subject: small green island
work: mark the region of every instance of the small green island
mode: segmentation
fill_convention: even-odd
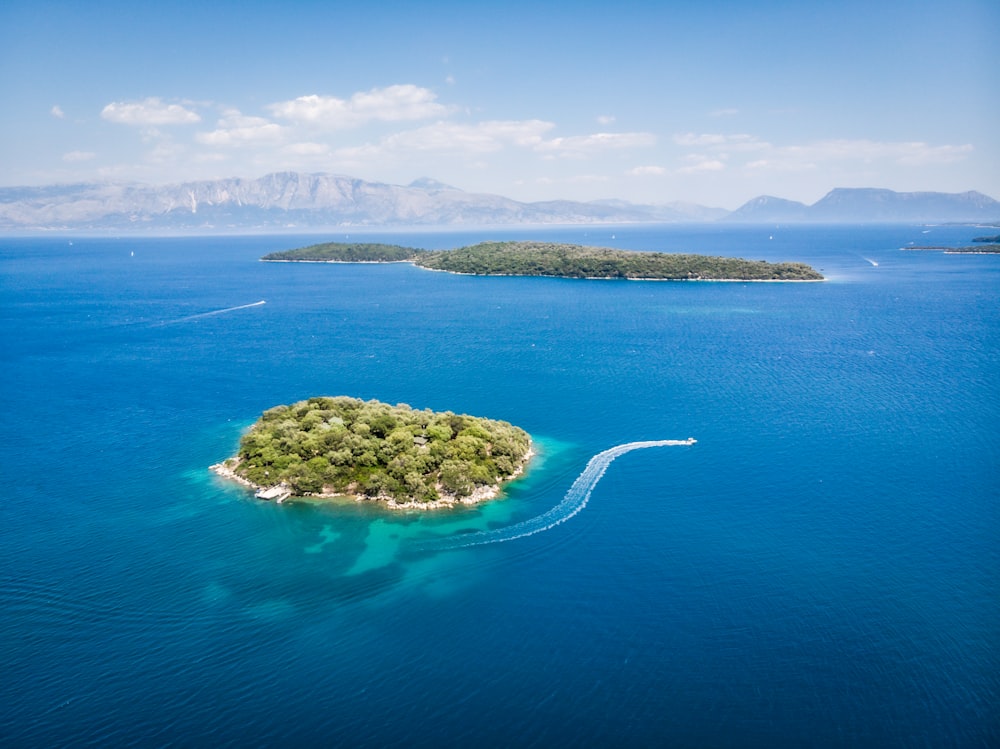
[[[289,497],[340,498],[383,501],[390,508],[428,509],[475,503],[499,496],[502,484],[520,475],[533,455],[531,439],[527,432],[507,422],[461,414],[414,409],[405,404],[395,405],[341,396],[315,398],[266,410],[241,439],[237,455],[211,467],[211,471],[255,490],[257,498],[283,501]]]
[[[387,244],[326,243],[265,255],[261,260],[269,262],[410,262],[421,268],[462,274],[504,276],[540,276],[566,278],[677,281],[822,281],[825,277],[807,264],[795,262],[775,263],[737,258],[691,254],[633,251],[568,244],[531,241],[481,242],[452,250],[433,251]]]

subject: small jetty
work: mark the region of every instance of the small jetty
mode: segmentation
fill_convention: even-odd
[[[262,488],[255,492],[255,497],[259,499],[281,503],[291,495],[291,488],[288,484],[282,483],[271,487]]]

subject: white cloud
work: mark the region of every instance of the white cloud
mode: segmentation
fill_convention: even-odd
[[[723,117],[734,116],[738,114],[739,110],[735,108],[723,108],[712,111],[709,116],[716,117]]]
[[[325,155],[330,152],[330,146],[326,144],[309,142],[303,142],[286,145],[281,151],[290,155],[301,156],[316,156]]]
[[[899,163],[906,165],[944,164],[953,163],[964,160],[974,151],[974,147],[970,144],[936,146],[930,146],[925,143],[899,144],[903,147],[897,157]]]
[[[631,176],[660,176],[666,174],[666,169],[659,166],[647,165],[645,166],[639,166],[626,171],[626,175]]]
[[[201,118],[197,113],[178,104],[166,104],[156,97],[150,97],[141,101],[135,102],[113,102],[105,106],[101,113],[101,117],[109,121],[123,124],[143,126],[154,125],[183,124],[190,124],[200,122]]]
[[[715,172],[724,170],[726,166],[722,160],[716,159],[707,159],[698,157],[693,159],[691,165],[678,169],[678,173],[683,174],[696,174],[706,172]]]
[[[923,142],[881,142],[866,140],[831,140],[800,147],[800,151],[815,159],[825,160],[846,159],[869,161],[888,159],[904,165],[922,165],[938,163],[952,163],[964,159],[974,150],[970,144],[958,146],[949,145],[941,146],[932,146]]]
[[[217,146],[248,146],[280,142],[284,136],[284,127],[263,118],[243,115],[236,111],[231,110],[217,122],[217,128],[213,131],[197,133],[195,137],[196,141],[204,145]]]
[[[583,156],[597,151],[650,146],[656,143],[655,135],[648,133],[637,132],[635,133],[598,133],[589,135],[554,138],[540,143],[536,146],[536,150],[547,153],[555,153],[560,155]]]
[[[96,156],[95,152],[84,151],[73,151],[63,154],[62,159],[68,162],[78,162],[93,160]]]
[[[794,172],[805,171],[815,169],[817,165],[813,162],[805,160],[792,158],[773,158],[769,159],[760,159],[749,162],[745,166],[747,169],[755,171],[771,171]]]
[[[348,129],[373,121],[403,121],[425,119],[444,116],[449,112],[448,108],[436,102],[436,95],[428,89],[409,84],[403,84],[356,93],[347,100],[329,96],[310,95],[269,105],[268,109],[274,116],[300,124],[305,124],[334,129]]]
[[[596,118],[597,122],[602,125],[608,125],[612,124],[616,121],[616,117],[611,115],[601,115]]]
[[[765,172],[804,172],[821,168],[849,168],[860,165],[866,168],[875,163],[914,167],[955,163],[966,159],[974,150],[971,144],[934,146],[921,141],[909,142],[877,141],[868,139],[831,139],[800,144],[776,145],[747,134],[706,134],[684,133],[673,136],[674,143],[686,148],[697,148],[699,152],[687,156],[688,165],[678,170],[682,175],[723,169],[727,164],[738,165],[736,157],[741,154],[754,155],[742,167],[758,174]]]
[[[185,155],[187,149],[181,144],[175,143],[169,140],[164,140],[156,144],[145,156],[145,160],[150,163],[157,164],[171,164],[175,163]]]
[[[725,147],[730,149],[737,148],[760,148],[768,145],[754,136],[747,134],[705,134],[686,133],[674,135],[673,139],[676,144],[687,147]]]
[[[882,142],[863,139],[835,139],[800,145],[769,147],[764,157],[747,164],[748,168],[757,170],[796,171],[814,168],[821,163],[827,162],[842,163],[859,162],[863,164],[886,161],[903,166],[920,166],[955,163],[968,157],[974,150],[971,144],[932,146],[924,142]]]
[[[54,105],[50,110],[50,114],[54,117],[60,119],[65,119],[65,113],[59,105]]]
[[[384,139],[379,150],[401,151],[406,150],[429,151],[447,151],[465,153],[486,153],[498,151],[508,145],[534,147],[541,143],[543,134],[554,127],[553,123],[537,120],[520,121],[487,121],[470,125],[442,121],[423,127],[394,134]]]

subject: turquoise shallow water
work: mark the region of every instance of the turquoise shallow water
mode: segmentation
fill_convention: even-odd
[[[363,235],[427,247],[454,247],[477,239],[533,236],[638,249],[704,252],[812,262],[832,279],[824,284],[677,284],[460,277],[405,266],[263,264],[261,254],[332,238],[245,237],[148,239],[49,238],[0,240],[0,343],[4,352],[0,525],[0,740],[4,745],[693,746],[995,746],[999,741],[998,573],[999,258],[899,251],[909,243],[965,243],[977,230],[954,227],[734,227],[709,226]],[[541,454],[503,502],[433,516],[389,513],[369,506],[264,505],[205,470],[234,451],[240,432],[269,406],[322,394],[343,394],[511,420],[534,434]],[[449,541],[527,523],[560,505],[591,458],[616,444],[694,436],[698,444],[635,450],[611,462],[581,511],[550,529],[505,543],[441,550]]]

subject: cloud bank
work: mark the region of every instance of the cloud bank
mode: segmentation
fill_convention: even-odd
[[[139,126],[160,125],[191,124],[201,122],[201,117],[195,112],[179,104],[166,104],[156,97],[150,97],[141,101],[135,102],[112,102],[105,106],[100,114],[102,118],[109,121],[122,124]]]
[[[631,197],[628,190],[676,189],[682,184],[723,187],[730,192],[737,183],[760,186],[796,175],[826,189],[850,179],[861,181],[882,170],[928,170],[969,159],[973,145],[849,138],[784,143],[749,131],[681,131],[670,134],[639,128],[614,129],[617,117],[597,112],[565,124],[541,117],[477,117],[477,108],[441,101],[432,89],[405,82],[342,96],[314,93],[266,103],[247,113],[228,103],[182,100],[170,101],[157,97],[109,102],[100,112],[102,121],[136,127],[140,157],[130,163],[108,164],[101,161],[106,149],[80,149],[63,154],[63,164],[94,163],[102,173],[141,178],[158,170],[170,170],[174,179],[226,176],[251,176],[281,170],[329,171],[403,183],[426,173],[464,186],[465,180],[478,181],[478,189],[495,192],[544,185],[537,200],[565,187],[572,198]],[[707,116],[735,121],[741,111],[730,108],[706,112]],[[52,118],[66,118],[57,104],[50,111]],[[223,166],[231,171],[223,176],[216,171]]]

